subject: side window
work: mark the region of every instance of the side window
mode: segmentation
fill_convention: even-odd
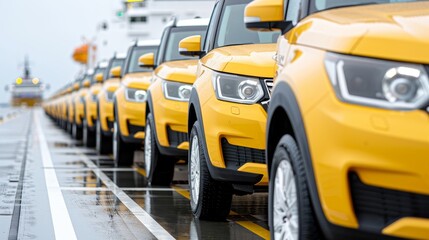
[[[205,38],[203,50],[206,52],[210,51],[211,46],[213,46],[212,40],[213,42],[214,38],[214,37],[218,22],[218,17],[220,13],[221,9],[221,4],[218,2],[217,1],[213,9],[209,24],[207,30],[206,38]]]
[[[293,23],[293,25],[296,25],[298,23],[300,16],[301,2],[303,1],[299,0],[291,0],[289,1],[285,1],[285,5],[287,5],[286,14],[286,21],[289,21]]]

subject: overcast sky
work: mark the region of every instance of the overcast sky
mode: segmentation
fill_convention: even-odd
[[[81,67],[71,59],[74,48],[83,43],[82,37],[92,38],[95,34],[97,25],[103,21],[112,21],[115,17],[114,12],[120,8],[121,0],[4,0],[0,0],[0,103],[9,101],[9,93],[4,91],[4,85],[14,82],[15,78],[22,75],[22,67],[18,67],[24,60],[25,55],[29,56],[31,64],[32,75],[41,79],[51,85],[51,90],[47,93],[47,97],[73,78]]]

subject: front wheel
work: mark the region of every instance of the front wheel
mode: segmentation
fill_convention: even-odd
[[[280,141],[276,148],[273,158],[271,169],[271,177],[269,185],[269,223],[271,230],[271,239],[287,239],[291,240],[310,239],[308,240],[322,239],[311,203],[305,169],[302,157],[294,139],[289,135],[285,135]]]
[[[90,130],[86,119],[84,119],[83,122],[83,140],[84,146],[89,147],[95,147],[95,136],[94,131],[92,131]]]
[[[194,123],[190,136],[190,148],[188,157],[189,161],[188,166],[188,179],[191,196],[190,202],[192,211],[195,217],[201,219],[222,221],[228,216],[231,206],[233,190],[232,192],[232,184],[216,181],[211,178],[207,164],[208,159],[206,157],[204,151],[204,147],[202,143],[202,132],[198,121]]]
[[[103,131],[102,130],[101,123],[102,122],[98,121],[96,123],[96,148],[99,154],[107,154],[111,153],[112,149],[112,141],[110,137],[104,135]]]
[[[151,113],[149,113],[146,121],[145,136],[145,143],[144,147],[145,155],[145,169],[149,185],[154,186],[169,186],[174,178],[175,159],[172,158],[170,159],[160,153],[156,141],[154,120]]]
[[[118,116],[116,115],[114,123],[113,142],[113,152],[115,164],[117,166],[130,166],[133,164],[134,152],[135,148],[133,144],[129,144],[123,141],[121,137],[121,134],[118,122]]]
[[[83,136],[82,129],[83,128],[79,126],[75,123],[73,123],[72,128],[72,135],[75,140],[81,140]]]

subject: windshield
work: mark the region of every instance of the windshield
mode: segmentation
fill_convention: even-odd
[[[419,0],[313,0],[311,6],[311,12],[315,12],[333,8],[362,5],[377,4],[390,3],[411,2],[415,2]]]
[[[126,72],[126,73],[145,72],[151,72],[152,70],[147,68],[143,68],[139,67],[138,59],[143,55],[147,53],[154,53],[155,56],[157,54],[158,46],[144,46],[142,47],[134,47],[129,60],[128,64],[128,68]]]
[[[216,47],[221,47],[231,45],[249,44],[268,43],[272,43],[276,42],[280,32],[260,32],[248,30],[245,25],[243,20],[244,18],[244,10],[249,1],[243,0],[229,0],[225,2],[225,6],[222,13],[219,25],[215,43]]]
[[[164,61],[184,60],[187,59],[195,59],[195,57],[191,57],[180,55],[179,52],[178,46],[180,41],[185,38],[190,36],[197,35],[201,35],[201,39],[205,39],[205,35],[207,27],[205,26],[195,26],[193,27],[180,27],[172,28],[169,37],[168,42],[166,47],[166,51],[164,57]]]
[[[126,59],[120,58],[116,58],[112,60],[111,64],[109,69],[106,69],[106,74],[104,75],[109,77],[107,78],[112,78],[112,76],[110,74],[110,70],[116,67],[122,67],[125,60]],[[106,77],[105,79],[107,79]]]

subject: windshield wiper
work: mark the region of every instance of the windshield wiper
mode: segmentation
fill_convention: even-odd
[[[221,46],[222,47],[237,46],[242,45],[246,45],[255,44],[253,43],[237,43],[235,44],[229,44]]]
[[[355,4],[341,5],[328,8],[324,9],[326,10],[342,8],[347,7],[360,6],[369,5],[376,4],[380,4],[376,2],[369,2],[367,3],[359,3]]]

